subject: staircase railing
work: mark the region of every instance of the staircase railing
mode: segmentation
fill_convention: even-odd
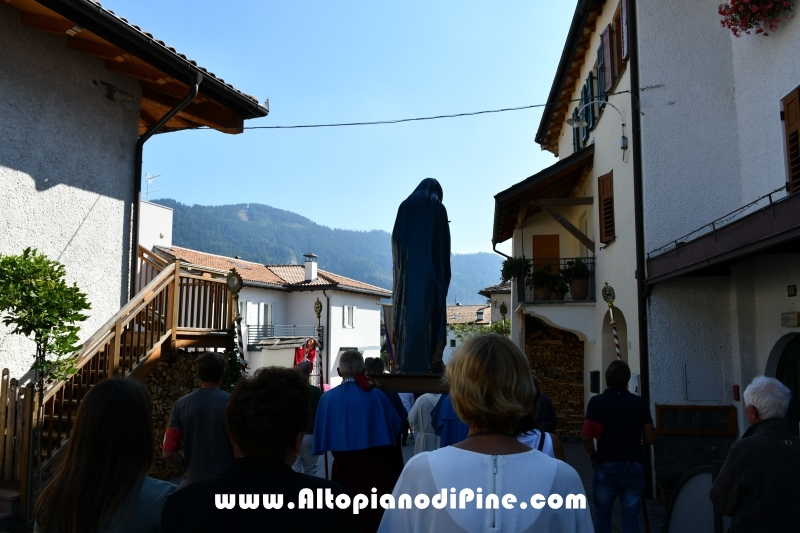
[[[140,245],[138,249],[139,265],[139,269],[137,281],[137,292],[149,283],[162,271],[167,267],[167,263],[162,258]]]

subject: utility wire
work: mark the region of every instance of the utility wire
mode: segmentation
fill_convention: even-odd
[[[274,126],[247,126],[243,127],[244,130],[267,129],[292,129],[315,128],[378,125],[394,124],[419,121],[424,121],[480,115],[517,111],[556,105],[558,102],[515,107],[471,112],[420,117],[402,119],[361,122],[317,124]],[[628,90],[611,93],[605,93],[605,97],[632,92]],[[195,128],[185,128],[188,129],[214,129],[206,126],[199,126]],[[582,102],[582,98],[569,100],[568,102]]]

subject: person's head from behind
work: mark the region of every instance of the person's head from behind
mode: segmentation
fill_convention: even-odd
[[[746,414],[750,425],[760,421],[773,418],[782,419],[786,417],[791,397],[791,390],[778,380],[770,377],[758,376],[748,385],[743,394]]]
[[[276,367],[267,367],[258,370],[253,377],[240,379],[231,393],[229,403],[226,409],[227,426],[232,441],[243,457],[271,458],[286,462],[291,465],[299,449],[310,415],[310,394],[307,380],[298,372],[292,369]]]
[[[359,374],[363,373],[365,368],[364,359],[361,353],[356,350],[346,350],[340,357],[337,369],[339,376],[343,378],[352,378]]]
[[[294,366],[294,369],[306,378],[310,377],[311,371],[311,363],[308,361],[302,361]]]
[[[473,335],[461,345],[449,361],[445,371],[449,384],[452,403],[457,415],[470,426],[470,430],[512,433],[522,417],[529,413],[534,401],[535,391],[527,358],[507,337],[495,334]]]
[[[608,387],[627,387],[631,377],[631,372],[629,366],[624,361],[617,359],[608,366],[605,373],[606,383]]]
[[[134,494],[138,485],[150,469],[154,460],[154,434],[149,401],[142,383],[131,379],[111,378],[94,385],[85,395],[78,409],[59,468],[36,502],[34,514],[43,532],[79,531],[93,533],[101,529],[110,529],[117,525],[113,521],[129,495]]]
[[[374,375],[383,373],[385,368],[384,361],[379,357],[374,357],[372,358],[368,358],[369,364],[365,363],[365,367],[368,372]]]
[[[220,383],[224,377],[226,361],[224,355],[218,352],[205,352],[196,359],[197,375],[202,383]]]

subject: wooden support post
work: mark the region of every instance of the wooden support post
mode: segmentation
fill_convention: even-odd
[[[6,415],[8,402],[9,380],[9,369],[3,369],[2,374],[2,380],[0,383],[0,465],[2,465],[5,453],[5,434],[7,426],[7,419]],[[2,469],[0,466],[0,479],[2,479]]]
[[[595,245],[593,241],[572,224],[560,213],[551,207],[543,205],[542,209],[555,219],[556,221],[585,246],[594,253],[595,251]]]
[[[13,459],[16,418],[16,408],[18,384],[17,379],[11,379],[9,383],[8,394],[8,414],[6,420],[6,425],[7,431],[5,437],[4,466],[2,480],[8,482],[13,482],[13,467],[14,463]]]
[[[121,321],[118,320],[114,325],[114,337],[110,344],[110,348],[109,352],[110,357],[106,364],[108,365],[107,372],[107,377],[112,377],[119,372],[121,347],[121,332],[122,326]],[[132,338],[130,342],[134,342]]]
[[[172,331],[170,341],[170,346],[174,349],[177,338],[177,332],[179,320],[180,292],[180,260],[176,259],[174,264],[175,266],[172,293],[171,309],[170,309],[169,314],[171,318],[170,322]]]
[[[525,220],[527,212],[527,207],[524,206],[520,208],[520,209],[515,227],[515,229],[521,229]]]
[[[35,390],[33,383],[28,383],[25,388],[21,414],[22,418],[22,442],[20,462],[20,489],[19,512],[21,521],[26,524],[31,518],[33,498],[33,490],[34,468],[32,462],[32,452],[34,432],[38,431],[39,422],[37,418],[38,406],[34,401]]]

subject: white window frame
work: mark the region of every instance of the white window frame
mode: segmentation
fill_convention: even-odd
[[[346,329],[351,329],[355,328],[355,313],[356,307],[353,305],[343,305],[343,320],[342,327]]]

